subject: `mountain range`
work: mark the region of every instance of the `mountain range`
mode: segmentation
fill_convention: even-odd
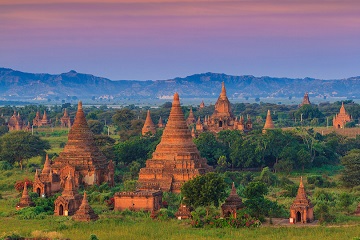
[[[360,76],[345,79],[325,80],[310,78],[297,79],[268,77],[269,76],[257,77],[249,75],[239,76],[233,76],[220,73],[206,73],[196,74],[182,78],[178,77],[173,79],[163,80],[149,80],[145,81],[135,80],[118,80],[116,81],[105,78],[99,77],[89,74],[79,73],[73,70],[66,73],[57,74],[35,73],[27,73],[6,68],[0,68],[0,100],[32,100],[65,99],[71,97],[85,99],[122,99],[126,98],[131,99],[166,99],[171,97],[174,92],[178,92],[182,98],[216,98],[220,92],[221,86],[221,82],[225,82],[227,93],[230,98],[276,97],[278,98],[299,97],[303,96],[305,92],[309,92],[310,97],[337,97],[360,98]]]

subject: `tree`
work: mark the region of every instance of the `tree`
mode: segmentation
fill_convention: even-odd
[[[181,189],[181,192],[184,197],[184,203],[195,208],[201,206],[206,207],[208,215],[208,210],[211,205],[218,207],[220,203],[226,198],[226,184],[223,178],[219,174],[213,173],[206,173],[208,174],[198,176],[184,183]]]
[[[126,130],[130,128],[131,124],[131,119],[132,121],[135,117],[134,113],[129,109],[128,108],[124,108],[120,110],[119,110],[113,115],[112,119],[113,121],[117,126],[120,130]]]
[[[103,125],[100,121],[96,120],[88,120],[88,124],[90,129],[93,133],[98,135],[102,133],[103,132],[104,124]]]
[[[45,150],[50,149],[50,145],[49,142],[41,139],[37,136],[31,135],[31,133],[22,131],[14,131],[3,135],[0,139],[0,148],[1,150],[0,154],[0,158],[12,164],[17,163],[20,165],[21,171],[23,168],[23,161],[36,156],[45,154]]]
[[[348,187],[352,187],[360,185],[360,149],[352,149],[348,154],[341,158],[341,162],[344,167],[341,177],[342,182],[343,180],[344,185]]]
[[[209,165],[216,165],[217,161],[218,160],[220,156],[227,155],[226,152],[224,145],[217,141],[216,137],[210,132],[204,132],[197,138],[194,141],[202,157],[206,158]]]

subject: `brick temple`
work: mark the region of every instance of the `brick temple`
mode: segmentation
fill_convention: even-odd
[[[275,126],[272,119],[270,110],[268,110],[267,113],[266,119],[262,132],[265,133],[269,130],[274,129],[275,129]]]
[[[307,91],[304,95],[302,102],[300,105],[300,107],[304,105],[311,105],[311,103],[309,99],[309,95]]]
[[[60,155],[53,161],[55,163],[45,162],[44,168],[41,174],[35,173],[34,192],[48,196],[64,187],[65,180],[70,172],[76,188],[80,185],[99,185],[106,182],[113,186],[114,182],[114,166],[112,161],[108,161],[104,155],[95,144],[94,136],[86,121],[81,102],[79,102],[77,111],[74,123],[68,134],[68,141]]]
[[[156,133],[156,129],[155,125],[152,120],[151,118],[150,111],[149,109],[147,112],[147,114],[146,119],[144,125],[142,129],[142,134],[143,136],[150,133],[150,134],[155,135]]]
[[[70,116],[69,116],[66,108],[65,107],[64,114],[60,119],[61,128],[62,127],[66,127],[70,128],[71,126],[71,121]]]
[[[313,205],[307,197],[304,187],[302,178],[301,176],[297,195],[293,203],[290,208],[290,223],[306,223],[314,221]]]
[[[191,133],[186,123],[181,107],[178,93],[175,93],[169,118],[163,133],[161,140],[152,156],[152,158],[146,161],[146,167],[140,170],[138,181],[140,185],[139,189],[144,190],[159,190],[179,193],[182,184],[196,176],[203,174],[212,170],[212,168],[206,164],[206,159],[202,158],[195,144],[193,143]]]
[[[31,129],[31,128],[30,124],[26,125],[23,121],[20,115],[20,113],[16,113],[16,111],[15,110],[13,114],[10,118],[7,125],[8,125],[9,132],[10,131],[14,131],[23,130],[27,131]]]
[[[337,113],[333,119],[333,124],[334,128],[340,129],[345,127],[346,123],[351,121],[351,116],[346,112],[343,102],[338,115]]]

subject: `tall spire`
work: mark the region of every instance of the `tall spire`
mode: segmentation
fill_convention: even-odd
[[[46,157],[43,170],[42,171],[43,174],[49,174],[50,172],[50,171],[51,166],[50,161],[47,153],[46,156]]]
[[[190,125],[196,122],[196,119],[193,113],[192,106],[190,109],[189,115],[186,121],[187,124]]]
[[[68,117],[67,108],[65,108],[63,117]]]
[[[266,130],[273,129],[275,128],[274,123],[273,123],[270,110],[268,110],[266,118],[266,120],[263,130],[263,132],[266,132]]]
[[[65,184],[64,189],[62,195],[65,196],[75,196],[77,193],[75,189],[75,185],[73,179],[71,175],[71,172],[69,171],[68,175],[65,181]]]
[[[224,100],[227,99],[226,90],[224,82],[222,82],[222,90],[221,88],[220,98]]]
[[[47,122],[47,114],[45,109],[44,112],[42,120],[46,120]]]
[[[342,105],[340,109],[340,114],[346,114],[346,110],[345,109],[344,104],[342,101]]]
[[[159,128],[163,128],[164,126],[163,121],[161,116],[159,117],[158,126]]]
[[[156,129],[154,124],[151,118],[150,111],[149,109],[147,112],[147,114],[146,119],[144,125],[142,129],[142,135],[145,135],[150,132],[151,134],[155,134],[156,133]]]
[[[237,194],[234,182],[233,181],[232,186],[231,193],[232,195]]]

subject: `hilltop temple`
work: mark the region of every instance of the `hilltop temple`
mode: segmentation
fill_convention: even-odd
[[[333,124],[334,128],[340,129],[338,128],[344,128],[346,124],[346,123],[351,121],[351,116],[346,112],[343,102],[338,115],[337,113],[333,119]]]
[[[202,158],[195,144],[193,143],[190,131],[186,124],[185,118],[180,105],[179,95],[175,93],[168,122],[164,130],[161,140],[152,156],[152,159],[146,160],[146,167],[141,169],[139,175],[140,190],[159,190],[179,193],[183,183],[194,177],[205,173],[211,171],[211,167],[206,164],[206,159]]]
[[[49,196],[63,188],[67,177],[70,173],[76,187],[83,185],[99,185],[106,182],[113,186],[114,182],[114,166],[111,160],[110,163],[95,144],[94,136],[86,121],[81,102],[79,102],[75,120],[73,125],[68,134],[68,141],[60,155],[54,161],[54,163],[50,163],[49,159],[45,160],[44,168],[41,173],[36,172],[33,190],[41,195]]]
[[[308,92],[307,91],[304,95],[302,103],[301,102],[300,107],[304,105],[311,105],[311,101],[310,103]]]
[[[306,223],[314,221],[313,206],[309,199],[307,197],[304,187],[302,177],[301,177],[297,195],[293,203],[290,208],[290,223]]]

